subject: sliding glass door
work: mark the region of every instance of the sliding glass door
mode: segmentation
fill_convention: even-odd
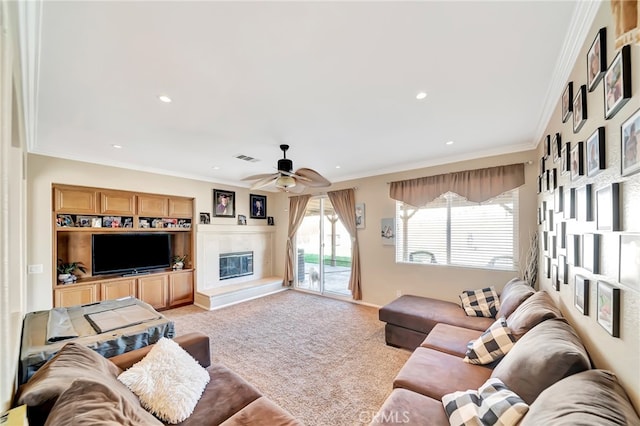
[[[330,201],[327,197],[314,197],[309,201],[305,216],[296,236],[297,255],[296,270],[296,284],[298,288],[321,293],[328,293],[346,296],[351,296],[348,286],[351,272],[351,238],[336,214]]]

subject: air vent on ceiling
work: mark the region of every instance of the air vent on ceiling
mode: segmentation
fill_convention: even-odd
[[[238,155],[237,155],[234,157],[240,160],[251,162],[257,162],[261,160],[248,156],[240,154]]]

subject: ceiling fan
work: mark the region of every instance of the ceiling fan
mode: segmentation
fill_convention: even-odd
[[[245,181],[256,180],[250,189],[257,189],[273,185],[281,191],[290,192],[299,192],[303,191],[305,187],[326,187],[332,185],[329,181],[317,172],[308,168],[301,168],[292,173],[293,165],[292,160],[286,158],[286,152],[289,148],[289,145],[284,144],[279,146],[283,153],[283,158],[277,161],[277,172],[269,174],[262,174],[250,176],[243,179]]]

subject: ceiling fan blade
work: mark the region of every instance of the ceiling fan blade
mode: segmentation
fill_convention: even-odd
[[[295,175],[300,178],[304,179],[304,184],[311,187],[326,187],[331,185],[331,182],[314,170],[307,168],[301,168],[295,171]]]
[[[254,190],[259,189],[274,183],[279,176],[279,174],[270,174],[254,183],[249,189]]]
[[[241,178],[242,181],[259,180],[265,179],[268,177],[276,177],[280,174],[276,173],[271,173],[267,174],[261,174],[249,176],[242,179]]]

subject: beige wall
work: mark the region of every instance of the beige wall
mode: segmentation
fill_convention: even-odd
[[[603,275],[595,275],[582,268],[569,266],[569,285],[561,285],[559,293],[554,290],[549,279],[542,278],[541,287],[552,295],[584,341],[596,367],[614,370],[634,401],[636,409],[640,409],[640,295],[640,289],[627,288],[617,282],[618,252],[619,233],[599,231],[603,236],[601,259],[604,266]],[[621,182],[623,232],[640,232],[640,223],[637,219],[640,208],[640,174],[628,177],[620,177],[621,151],[620,124],[640,107],[640,46],[636,44],[631,48],[633,98],[610,120],[604,120],[603,81],[599,83],[593,92],[587,94],[587,121],[578,134],[573,134],[571,116],[567,123],[562,123],[559,102],[544,134],[561,133],[563,142],[571,141],[573,147],[575,143],[586,140],[600,125],[606,128],[606,150],[607,168],[595,177],[585,177],[571,183],[569,176],[560,176],[559,182],[565,189],[581,187],[588,183],[593,184],[594,209],[596,190],[612,182]],[[621,325],[620,338],[611,337],[596,321],[596,280],[606,281],[621,287]],[[586,82],[586,54],[598,30],[603,27],[607,27],[607,62],[611,63],[616,53],[614,49],[614,28],[609,2],[603,2],[568,81],[573,81],[574,91]],[[574,278],[577,273],[591,279],[590,292],[589,315],[584,316],[574,308]],[[595,222],[580,223],[575,220],[567,220],[567,234],[598,233]],[[545,200],[553,206],[553,193],[543,193],[538,198],[539,203]],[[537,153],[537,162],[542,156],[542,144]],[[551,167],[561,167],[551,161],[547,160]],[[561,214],[556,214],[556,221],[563,220]],[[566,253],[563,248],[559,253]]]

